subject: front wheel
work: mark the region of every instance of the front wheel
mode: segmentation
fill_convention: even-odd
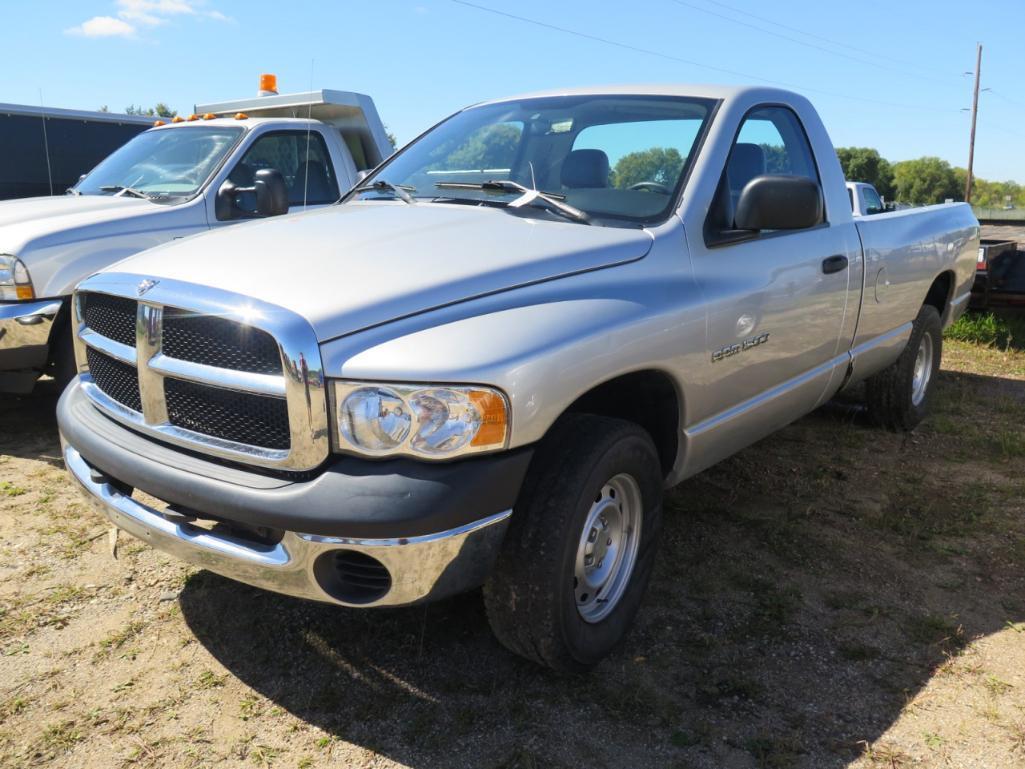
[[[561,672],[580,672],[596,664],[624,639],[643,598],[652,569],[661,525],[662,479],[658,455],[649,434],[637,425],[623,420],[587,415],[569,415],[556,424],[539,446],[516,507],[496,568],[483,591],[490,624],[499,640],[513,652]]]
[[[866,383],[866,398],[870,416],[878,424],[894,431],[909,431],[915,428],[927,414],[935,379],[940,366],[942,351],[942,325],[938,311],[932,305],[923,305],[913,324],[912,331],[908,344],[898,360],[888,368],[869,378]]]

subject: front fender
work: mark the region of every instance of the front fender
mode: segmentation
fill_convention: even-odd
[[[620,274],[624,280],[616,285],[605,283],[602,290],[579,287],[575,296],[557,292],[554,285],[528,303],[484,308],[473,302],[476,312],[455,317],[437,317],[445,313],[434,313],[373,331],[339,339],[322,346],[326,373],[331,377],[369,381],[438,382],[487,384],[501,389],[508,395],[512,409],[511,447],[537,442],[554,422],[575,400],[592,388],[619,375],[643,369],[660,369],[677,379],[674,373],[686,369],[688,355],[703,356],[706,323],[699,307],[684,301],[690,290],[690,280],[679,274],[672,279],[629,281],[627,266],[602,272]]]

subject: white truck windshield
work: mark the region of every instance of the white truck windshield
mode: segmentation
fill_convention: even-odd
[[[644,223],[664,219],[684,179],[697,142],[714,105],[707,99],[649,96],[589,95],[585,96],[535,98],[480,106],[458,113],[403,150],[356,191],[361,199],[395,198],[397,186],[415,200],[505,206],[524,200],[522,188],[537,192],[549,213],[559,213],[559,202],[586,215],[579,221],[598,220]]]
[[[243,129],[225,126],[182,126],[169,129],[147,131],[138,135],[104,160],[73,188],[75,192],[86,195],[109,195],[124,194],[156,200],[192,197],[203,185],[241,136]]]

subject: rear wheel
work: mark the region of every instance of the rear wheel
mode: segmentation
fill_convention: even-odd
[[[877,424],[896,431],[909,431],[918,425],[927,414],[936,374],[940,366],[942,351],[942,325],[938,311],[932,305],[924,305],[914,322],[910,339],[899,359],[889,367],[868,379],[866,383],[866,397],[870,415]]]
[[[596,664],[623,640],[641,603],[652,570],[661,523],[662,479],[658,454],[648,433],[635,424],[622,420],[586,415],[570,415],[559,422],[539,446],[515,510],[496,568],[483,589],[489,620],[498,639],[513,652],[561,672],[580,672]]]

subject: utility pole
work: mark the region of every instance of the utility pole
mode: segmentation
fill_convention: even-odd
[[[977,43],[977,61],[974,73],[974,86],[973,99],[971,111],[971,118],[970,141],[965,190],[965,202],[970,203],[973,183],[973,172],[974,150],[976,130],[976,123],[980,84],[982,49],[981,43]]]

